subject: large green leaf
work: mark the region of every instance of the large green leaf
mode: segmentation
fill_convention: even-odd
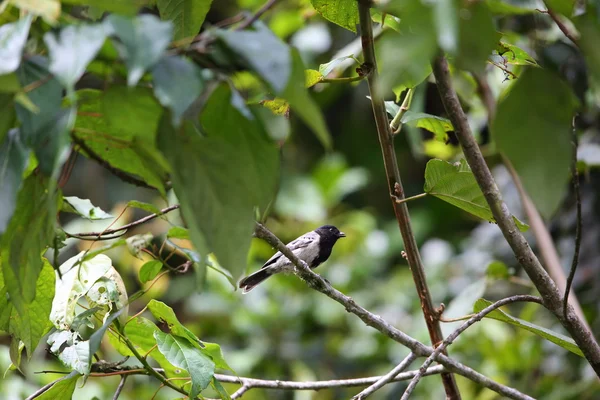
[[[3,310],[0,315],[10,314],[10,318],[7,329],[12,336],[12,340],[18,342],[19,340],[23,342],[29,358],[30,358],[42,337],[49,331],[52,326],[49,318],[54,292],[55,279],[53,267],[49,264],[47,260],[44,260],[44,265],[40,273],[36,283],[36,296],[33,301],[25,305],[23,310],[20,314],[12,305],[10,299],[7,299],[6,293],[6,289],[0,289],[0,294],[3,298],[0,301],[0,306]],[[0,329],[3,329],[1,321],[2,319],[0,316]],[[4,286],[0,282],[0,287]]]
[[[460,68],[477,72],[481,72],[485,67],[487,58],[492,54],[500,37],[495,28],[492,14],[486,3],[479,1],[477,2],[464,2],[458,14],[460,18],[459,31],[459,43],[455,62]]]
[[[31,14],[14,23],[11,23],[0,26],[0,60],[3,60],[0,64],[0,75],[7,74],[16,70],[20,64],[23,50],[28,34],[32,18]]]
[[[64,28],[57,34],[49,32],[44,35],[44,40],[49,51],[49,55],[50,61],[49,70],[69,91],[73,90],[75,84],[85,72],[87,66],[94,58],[104,43],[107,36],[110,32],[110,25],[106,24],[84,24],[80,25],[71,25]]]
[[[114,32],[120,41],[115,44],[121,56],[125,61],[128,68],[128,82],[129,86],[135,86],[144,73],[144,72],[158,62],[167,48],[171,40],[172,30],[172,24],[168,22],[162,22],[156,16],[148,14],[141,15],[133,19],[127,18],[113,14],[108,17],[107,23],[111,25]]]
[[[566,192],[571,154],[571,124],[576,105],[576,100],[569,87],[556,76],[549,71],[537,68],[530,68],[521,75],[506,97],[499,102],[496,115],[491,127],[492,133],[498,149],[508,158],[520,177],[525,189],[542,215],[548,219],[560,204]]]
[[[159,331],[155,331],[154,336],[158,345],[159,350],[172,365],[185,369],[191,375],[192,384],[189,393],[190,398],[194,398],[204,389],[209,385],[214,374],[215,364],[209,357],[205,355],[192,345],[186,339]]]
[[[56,193],[49,193],[45,179],[32,173],[23,183],[17,197],[17,206],[6,230],[0,240],[0,255],[4,279],[11,301],[21,316],[27,311],[26,305],[33,301],[36,295],[36,283],[43,266],[43,262],[41,256],[43,251],[54,239],[55,217],[58,206]]]
[[[35,397],[39,400],[71,400],[78,380],[80,376],[77,371],[72,371],[71,373],[55,382],[52,387],[40,395],[40,396]]]
[[[317,12],[326,19],[336,24],[353,32],[357,32],[356,27],[359,22],[358,7],[357,1],[353,0],[311,0],[311,3]]]
[[[502,310],[496,309],[485,316],[489,318],[505,322],[531,332],[551,342],[556,344],[573,353],[583,357],[583,354],[573,339],[552,331],[548,329],[509,315]],[[473,312],[477,313],[494,303],[484,299],[480,299],[473,305]]]
[[[424,191],[428,194],[432,195],[476,216],[491,222],[495,222],[494,218],[487,202],[476,181],[474,176],[465,160],[461,159],[460,163],[452,164],[442,160],[434,159],[428,162],[426,167]],[[513,216],[515,222],[521,231],[526,231],[529,227]]]
[[[0,235],[2,235],[6,229],[14,211],[17,205],[16,200],[23,178],[23,174],[29,161],[29,151],[22,142],[20,131],[17,129],[12,129],[8,134],[4,142],[0,144]]]
[[[216,254],[220,264],[231,271],[234,276],[239,274],[244,270],[254,224],[254,208],[258,206],[262,212],[272,199],[275,191],[279,167],[278,148],[269,140],[260,123],[244,106],[237,94],[232,95],[227,86],[222,85],[212,94],[202,114],[201,122],[205,132],[205,137],[188,121],[175,131],[167,114],[163,117],[158,138],[159,146],[171,164],[173,187],[180,202],[183,216],[190,230],[190,235],[197,250],[205,257],[210,250]]]
[[[69,146],[69,138],[68,133],[75,121],[75,110],[71,108],[61,109],[62,95],[62,88],[60,84],[47,69],[47,59],[40,57],[32,57],[22,64],[18,71],[20,82],[23,86],[31,84],[39,84],[36,88],[28,92],[28,97],[39,110],[31,110],[20,104],[16,105],[17,116],[21,122],[21,130],[24,144],[34,150],[41,171],[48,176],[56,176],[67,157]]]
[[[198,34],[211,5],[212,0],[157,0],[156,3],[162,20],[171,20],[174,26],[174,40],[178,40],[187,39],[192,40],[194,36]]]
[[[80,102],[74,133],[76,137],[84,142],[86,147],[111,166],[124,172],[138,176],[148,184],[164,192],[164,181],[166,181],[167,167],[155,147],[155,135],[162,109],[152,95],[152,90],[145,88],[129,88],[118,86],[113,86],[106,91],[88,90],[78,91]]]
[[[303,63],[297,51],[283,42],[264,26],[257,24],[257,31],[217,31],[218,36],[235,56],[239,63],[255,71],[269,86],[275,95],[283,98],[288,101],[294,112],[298,114],[305,124],[311,128],[326,148],[331,148],[331,139],[321,112],[308,93],[305,87],[305,75]]]
[[[593,12],[589,11],[584,14],[579,16],[574,19],[575,25],[577,29],[580,33],[579,46],[585,58],[585,62],[591,76],[596,92],[598,92],[600,88],[600,54],[597,45],[600,41],[600,23],[597,16],[595,16]]]
[[[170,56],[162,59],[152,70],[154,81],[154,92],[157,98],[162,105],[171,109],[173,118],[173,122],[176,126],[180,123],[182,115],[201,93],[204,85],[200,69],[192,62],[182,57]]]

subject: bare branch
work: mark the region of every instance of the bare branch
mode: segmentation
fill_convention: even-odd
[[[256,13],[245,20],[235,29],[238,30],[242,30],[250,26],[256,21],[266,12],[270,9],[276,4],[278,0],[268,0]]]
[[[412,351],[405,359],[387,374],[383,376],[377,381],[368,387],[352,398],[354,400],[361,400],[365,399],[379,389],[388,383],[394,380],[394,378],[411,364],[417,357]]]
[[[569,295],[578,264],[582,235],[582,225],[581,204],[581,200],[579,184],[579,176],[577,166],[577,156],[578,140],[575,128],[575,120],[573,117],[572,140],[572,149],[571,171],[576,202],[576,222],[575,247],[571,266],[566,285],[563,302],[563,314],[566,319],[567,317],[567,309],[569,302]]]
[[[544,304],[559,320],[569,332],[586,357],[598,376],[600,376],[600,347],[584,322],[579,318],[570,306],[566,318],[562,312],[563,304],[563,296],[538,259],[531,249],[526,239],[516,226],[511,214],[503,200],[501,194],[472,133],[465,114],[455,91],[452,86],[448,64],[444,56],[438,56],[433,64],[433,69],[441,99],[452,123],[467,160],[498,225],[516,257],[543,298]]]
[[[577,46],[579,46],[578,39],[574,33],[570,31],[570,29],[561,21],[560,16],[549,7],[546,1],[543,2],[547,5],[547,10],[546,12],[552,19],[563,33],[571,42]]]
[[[116,390],[112,400],[118,400],[118,398],[120,394],[123,389],[126,382],[127,376],[128,375],[122,375],[121,378],[120,382]]]
[[[480,320],[486,315],[500,307],[511,303],[525,301],[543,304],[541,298],[535,296],[525,295],[516,295],[497,301],[476,314],[464,323],[444,340],[442,344],[427,358],[419,370],[419,372],[412,380],[402,396],[401,400],[407,400],[421,378],[421,371],[426,371],[428,367],[432,364],[438,354],[439,354],[452,343],[463,332],[472,325]]]

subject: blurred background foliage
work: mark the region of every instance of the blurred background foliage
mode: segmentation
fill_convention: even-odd
[[[392,210],[365,82],[349,84],[317,84],[312,92],[324,113],[333,139],[333,151],[326,152],[313,134],[292,114],[292,133],[281,149],[281,186],[266,225],[285,242],[326,223],[334,224],[348,235],[337,245],[330,260],[318,269],[334,286],[402,330],[426,343],[429,339],[408,266],[401,254],[403,246]],[[217,271],[209,269],[205,275],[167,275],[153,283],[150,291],[130,306],[130,314],[136,313],[153,297],[173,306],[180,320],[201,339],[221,344],[227,361],[240,376],[286,380],[326,380],[386,374],[409,351],[365,325],[329,299],[310,289],[295,276],[277,276],[244,297]],[[481,296],[491,300],[514,294],[533,292],[496,225],[483,222],[435,198],[425,197],[409,204],[414,231],[421,250],[434,303],[446,303],[445,317],[458,317],[471,312],[474,301]],[[598,91],[590,89],[589,71],[583,59],[547,15],[534,10],[546,8],[540,1],[513,1],[513,10],[495,14],[496,28],[546,68],[561,74],[585,107],[576,122],[582,138],[579,152],[583,205],[584,233],[579,270],[573,287],[595,332],[600,332],[599,304],[600,178],[595,168],[600,162]],[[600,385],[585,360],[522,330],[489,319],[472,326],[449,350],[454,357],[491,378],[540,399],[598,399]],[[283,0],[262,18],[275,34],[299,49],[306,67],[314,69],[341,55],[353,53],[359,44],[354,34],[321,18],[308,0]],[[94,204],[118,216],[131,198],[165,206],[156,193],[126,184],[92,161],[80,156],[63,194],[91,199]],[[406,125],[394,143],[407,196],[423,193],[425,163],[432,157],[456,161],[461,155],[452,132],[445,143],[433,140],[433,133]],[[470,75],[459,71],[452,78],[511,211],[523,220],[518,195],[490,137],[486,111]],[[8,372],[0,384],[0,397],[9,400],[22,398],[56,377],[34,372],[62,368],[41,345],[23,373]],[[574,240],[574,197],[565,184],[565,195],[549,223],[565,269],[570,265]],[[294,392],[254,389],[245,394],[244,399],[342,399],[351,397],[358,389],[340,389],[317,392]],[[141,288],[137,273],[147,258],[137,259],[122,247],[108,252],[131,294]],[[214,0],[206,21],[210,25],[263,5],[263,0]],[[428,79],[417,87],[412,110],[445,116],[434,84]],[[119,379],[115,378],[92,378],[74,393],[76,399],[111,398]],[[537,304],[511,307],[511,314],[562,333],[562,327]],[[129,379],[120,399],[151,398],[159,383],[142,376]],[[495,96],[504,95],[514,80],[512,75],[489,63],[482,72]],[[262,100],[262,87],[250,73],[238,72],[233,81],[252,103]],[[254,238],[245,271],[255,271],[274,252],[267,244]],[[444,393],[438,377],[427,377],[417,388],[414,399],[440,399]],[[498,395],[457,376],[463,399],[497,399]],[[65,232],[100,231],[104,224],[62,215]],[[133,233],[153,233],[159,246],[170,224],[158,219],[137,228]],[[399,398],[406,384],[396,382],[377,392],[375,399]],[[90,243],[69,239],[60,261],[90,247]],[[10,365],[8,341],[0,337],[0,371]],[[118,222],[123,224],[143,216],[144,212],[128,208]],[[163,400],[178,397],[177,393],[163,388],[155,397]],[[355,64],[334,72],[353,76]],[[446,335],[458,326],[456,322],[442,325]],[[177,224],[179,216],[170,213],[168,220]],[[511,66],[512,73],[520,74],[520,66]],[[103,349],[117,359],[118,355],[108,347]],[[191,247],[186,241],[178,241],[180,246]],[[231,392],[237,385],[225,385]],[[395,100],[391,90],[387,100]]]

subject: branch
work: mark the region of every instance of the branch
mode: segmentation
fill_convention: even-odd
[[[579,46],[578,39],[575,34],[571,32],[569,28],[560,20],[559,15],[555,13],[552,9],[548,7],[548,5],[546,1],[543,2],[546,4],[547,9],[546,13],[549,15],[563,33],[571,42],[577,46]]]
[[[422,376],[421,371],[426,371],[429,366],[441,352],[451,344],[463,332],[472,325],[480,320],[489,313],[504,305],[516,302],[523,301],[533,302],[542,304],[542,299],[536,296],[524,295],[517,295],[497,301],[476,314],[464,323],[444,340],[442,344],[427,358],[419,370],[418,374],[414,376],[404,393],[401,400],[407,400],[415,388]]]
[[[399,133],[402,127],[402,119],[403,117],[409,109],[412,101],[414,90],[409,88],[401,105],[397,113],[394,117],[390,123],[390,128],[391,132],[395,135]]]
[[[305,280],[310,287],[326,295],[344,306],[347,311],[359,317],[365,324],[374,328],[399,343],[407,347],[417,356],[428,356],[433,353],[433,349],[423,344],[394,327],[378,316],[373,314],[356,304],[354,300],[333,288],[328,282],[319,275],[315,273],[273,234],[265,227],[257,222],[255,232],[255,236],[264,240],[279,251],[294,264],[296,268],[295,272],[301,279]],[[488,378],[482,374],[454,360],[443,354],[439,354],[435,359],[448,370],[461,375],[485,387],[512,399],[525,400],[531,400],[531,398],[517,390],[498,383]]]
[[[278,0],[268,0],[256,13],[248,18],[237,27],[236,30],[242,30],[250,26],[256,21],[266,12],[276,4]]]
[[[600,347],[584,323],[577,316],[570,305],[566,319],[562,311],[563,300],[562,295],[531,249],[523,235],[516,226],[511,214],[503,200],[501,194],[470,129],[466,116],[461,106],[457,95],[452,86],[447,60],[442,56],[438,56],[433,64],[433,70],[442,102],[450,118],[466,158],[498,225],[516,257],[541,295],[545,305],[559,320],[571,335],[580,348],[598,376],[600,377]]]
[[[571,170],[573,182],[573,189],[575,193],[576,205],[576,222],[575,247],[571,266],[565,289],[563,303],[563,314],[566,319],[567,317],[567,309],[569,302],[569,295],[573,280],[577,269],[580,249],[582,236],[581,235],[582,230],[581,201],[579,182],[579,176],[577,166],[577,152],[578,142],[575,127],[575,121],[573,118],[572,141],[572,150]]]
[[[105,236],[105,235],[116,234],[108,239],[113,239],[121,236],[127,233],[127,230],[134,227],[145,223],[169,212],[177,209],[181,206],[177,205],[173,205],[163,209],[158,213],[152,214],[118,228],[112,229],[108,229],[104,231],[100,232],[88,232],[82,233],[72,234],[65,232],[67,237],[75,238],[83,240],[99,240]]]
[[[373,69],[368,77],[368,83],[374,116],[387,178],[389,194],[397,197],[401,200],[405,197],[403,189],[391,132],[383,98],[378,87],[378,70],[375,54],[372,21],[370,12],[371,0],[358,0],[358,6],[361,37],[365,65]],[[434,347],[443,341],[443,336],[427,283],[424,268],[413,232],[407,206],[405,203],[398,203],[392,199],[392,204],[407,254],[407,259],[413,278],[431,341]],[[460,399],[460,393],[453,376],[448,373],[443,373],[442,378],[447,398],[452,399]]]
[[[415,354],[411,352],[405,359],[387,374],[383,376],[377,381],[368,387],[352,398],[352,400],[361,400],[365,399],[379,389],[388,383],[392,381],[418,357]]]
[[[120,382],[116,390],[112,400],[118,400],[118,398],[121,392],[124,387],[125,383],[126,383],[127,375],[122,375],[121,378]]]

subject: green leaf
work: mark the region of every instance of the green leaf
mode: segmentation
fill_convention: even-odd
[[[311,0],[311,3],[317,12],[326,19],[334,23],[355,33],[357,32],[356,27],[359,23],[358,6],[356,0]]]
[[[453,0],[438,0],[433,3],[433,12],[435,27],[437,34],[437,41],[441,49],[448,52],[455,52],[457,45],[459,28],[458,27],[459,21],[458,17],[457,2]]]
[[[516,65],[535,66],[539,66],[537,62],[526,51],[515,45],[508,43],[504,41],[499,41],[496,47],[496,52],[504,59],[503,61],[509,64]]]
[[[17,116],[21,122],[21,130],[24,144],[34,150],[41,171],[48,176],[56,176],[68,155],[69,141],[68,133],[73,125],[75,118],[75,110],[71,108],[61,109],[62,95],[62,87],[47,69],[47,59],[35,56],[23,63],[17,72],[22,85],[45,83],[28,92],[28,97],[39,110],[35,112],[24,107],[20,104],[16,105]]]
[[[4,281],[10,295],[11,301],[21,316],[26,310],[26,305],[32,302],[36,295],[36,283],[43,266],[43,262],[41,256],[47,245],[51,244],[54,238],[55,218],[57,206],[56,193],[49,193],[45,180],[33,173],[23,182],[16,201],[17,206],[6,230],[0,240],[0,256]]]
[[[155,331],[154,336],[158,345],[158,349],[166,358],[170,363],[177,367],[185,369],[191,375],[192,385],[189,394],[190,398],[194,398],[204,389],[210,384],[214,374],[215,365],[211,359],[203,354],[196,348],[189,343],[186,339],[161,332],[162,331]]]
[[[63,199],[63,204],[62,211],[65,211],[75,213],[87,219],[92,220],[98,220],[114,218],[113,216],[107,213],[98,207],[94,206],[89,199],[82,199],[78,197],[74,196],[64,196]]]
[[[112,262],[110,258],[102,254],[98,255],[87,261],[83,259],[85,252],[81,252],[77,255],[72,257],[63,263],[59,268],[62,278],[57,275],[56,284],[56,294],[53,299],[50,320],[58,330],[69,330],[75,318],[75,310],[78,300],[85,295],[96,282],[109,271],[112,266]]]
[[[573,353],[583,357],[583,353],[572,339],[561,334],[552,331],[548,329],[534,324],[524,320],[513,317],[498,309],[486,314],[486,318],[489,318],[505,322],[531,332]],[[480,299],[474,304],[473,309],[474,313],[478,313],[493,303],[484,299]]]
[[[600,23],[595,15],[590,11],[589,11],[579,16],[574,19],[575,25],[580,34],[579,46],[583,54],[584,54],[585,62],[590,74],[594,85],[594,89],[598,92],[600,85],[600,52],[598,52],[597,44],[600,40]]]
[[[461,159],[460,163],[452,164],[442,160],[436,159],[432,159],[427,164],[425,174],[425,180],[424,191],[428,194],[432,195],[453,205],[478,217],[495,223],[492,213],[468,165],[464,159]],[[515,222],[521,231],[526,231],[529,227],[513,216]]]
[[[177,317],[172,308],[162,302],[152,299],[147,306],[148,310],[152,313],[154,317],[160,321],[164,322],[168,325],[169,331],[175,335],[186,338],[188,340],[198,349],[203,349],[200,340],[188,329],[178,321]]]
[[[435,139],[441,142],[446,142],[447,138],[447,133],[454,130],[452,123],[448,119],[433,115],[424,113],[419,113],[408,110],[401,119],[402,123],[428,130],[430,132],[434,133]]]
[[[78,380],[80,375],[77,371],[73,371],[66,376],[57,380],[49,389],[36,398],[39,400],[71,400]]]
[[[19,92],[22,88],[18,79],[17,74],[13,72],[14,73],[9,73],[5,75],[0,75],[0,93],[10,93]]]
[[[345,61],[349,59],[353,59],[355,55],[347,55],[349,56],[345,56],[337,58],[325,64],[320,64],[318,72],[320,72],[323,77],[327,77],[335,68]]]
[[[222,265],[236,275],[241,274],[246,264],[246,257],[254,228],[254,207],[265,209],[274,196],[279,168],[279,155],[277,147],[269,140],[260,123],[244,106],[237,94],[233,94],[223,85],[213,92],[201,116],[201,122],[206,134],[202,136],[191,123],[185,123],[178,130],[174,131],[167,114],[163,118],[158,139],[159,146],[171,164],[173,187],[181,205],[181,211],[190,231],[190,235],[196,249],[204,256],[210,252],[214,252]]]
[[[82,90],[77,92],[80,99],[78,114],[74,129],[75,136],[80,140],[96,155],[113,167],[124,172],[138,176],[144,181],[164,193],[164,182],[167,178],[167,166],[155,146],[155,137],[159,119],[163,109],[154,98],[150,89],[146,88],[131,88],[112,86],[105,91],[89,90]]]
[[[306,69],[308,70],[305,70],[305,88],[309,88],[317,84],[323,80],[323,75],[318,71],[310,69]]]
[[[10,304],[10,299],[6,307],[12,309],[9,322],[8,331],[13,337],[12,341],[23,341],[29,359],[31,357],[41,338],[49,331],[52,326],[49,319],[55,285],[54,270],[48,261],[44,259],[44,265],[40,273],[36,283],[36,297],[32,302],[25,305],[23,311],[19,313]]]
[[[163,22],[153,15],[147,14],[141,15],[133,19],[127,18],[112,14],[106,19],[107,23],[111,25],[116,35],[121,41],[115,43],[116,48],[128,67],[128,86],[135,86],[146,70],[158,62],[170,43],[172,34],[172,24],[168,22]]]
[[[145,263],[141,268],[139,272],[139,279],[142,284],[155,279],[158,274],[162,268],[163,264],[161,261],[156,260],[152,260]]]
[[[222,400],[231,400],[231,397],[222,385],[214,376],[211,382],[211,385],[213,388],[219,395]]]
[[[502,15],[522,15],[534,13],[539,12],[534,8],[525,8],[516,6],[503,0],[485,0],[485,2],[488,6],[491,12],[495,14]]]
[[[493,17],[487,5],[483,2],[464,2],[458,14],[460,18],[459,25],[459,43],[455,62],[459,68],[476,72],[482,72],[485,67],[487,58],[491,55],[499,40],[499,35],[496,31],[494,24]]]
[[[549,71],[536,68],[532,68],[525,71],[513,86],[507,96],[499,102],[497,112],[490,128],[498,150],[507,157],[517,172],[525,189],[544,218],[549,218],[560,204],[567,190],[567,186],[571,156],[571,124],[577,102],[569,86]],[[524,114],[527,118],[520,118]]]
[[[216,368],[232,371],[233,373],[233,370],[227,363],[224,358],[220,345],[215,343],[203,342],[201,343],[205,346],[201,350],[204,354],[209,356],[214,362]]]
[[[21,186],[23,179],[23,173],[28,165],[30,153],[22,142],[20,131],[16,129],[9,131],[7,137],[0,146],[0,203],[2,206],[0,209],[0,236],[4,233],[8,225],[16,206],[17,195]]]
[[[110,315],[110,316],[103,324],[100,328],[93,333],[89,340],[89,360],[93,359],[93,355],[97,352],[100,347],[103,338],[106,331],[110,326],[121,314],[126,308],[121,308],[116,312]]]
[[[331,139],[321,112],[308,93],[305,87],[305,76],[303,63],[297,50],[292,48],[283,42],[267,29],[259,25],[257,31],[217,31],[217,35],[240,62],[255,71],[269,86],[275,95],[283,98],[288,101],[292,109],[315,134],[327,150],[331,147]],[[247,46],[250,42],[253,46]]]
[[[188,239],[190,239],[188,229],[182,227],[176,226],[172,226],[167,233],[167,238]]]
[[[61,0],[62,4],[67,4],[85,6],[89,6],[101,11],[105,11],[134,17],[138,10],[144,6],[153,4],[154,0],[112,0],[108,1],[104,0]]]
[[[498,261],[493,261],[488,264],[486,271],[486,275],[488,278],[497,279],[507,280],[510,276],[509,270],[505,263]]]
[[[198,34],[212,3],[212,0],[157,0],[157,5],[161,19],[172,21],[174,26],[173,39],[176,41],[186,39],[183,44],[187,44],[192,41],[193,37]]]
[[[200,69],[190,61],[184,58],[175,56],[163,57],[160,61],[152,70],[154,81],[154,92],[157,98],[162,105],[171,109],[173,118],[173,124],[178,126],[184,113],[202,92],[204,85]]]
[[[157,207],[152,204],[142,202],[134,200],[132,200],[127,203],[127,207],[131,207],[141,209],[145,211],[149,212],[153,214],[161,214],[161,210]]]
[[[0,75],[7,74],[17,70],[21,62],[22,54],[27,38],[32,19],[32,15],[28,15],[14,23],[11,23],[0,26],[0,60],[3,60],[0,64]]]
[[[44,36],[44,40],[49,51],[50,64],[49,69],[54,75],[69,91],[73,90],[75,84],[81,77],[85,71],[87,66],[95,57],[98,52],[101,48],[110,32],[110,26],[106,24],[83,24],[81,25],[71,25],[61,29],[59,33],[47,32]]]

